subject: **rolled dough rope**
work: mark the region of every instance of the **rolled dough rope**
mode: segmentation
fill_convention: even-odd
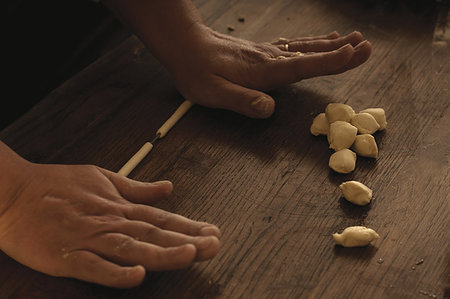
[[[167,133],[181,118],[193,105],[194,104],[187,100],[182,103],[168,120],[160,127],[156,133],[159,139],[160,138],[164,137]]]
[[[120,174],[126,176],[138,165],[151,150],[153,147],[152,143],[148,142],[146,142],[132,157],[128,160],[118,172]]]
[[[173,114],[158,130],[155,139],[151,142],[155,142],[158,138],[159,139],[165,136],[168,132],[194,104],[186,100],[181,104]],[[148,154],[152,149],[154,145],[150,142],[146,142],[125,164],[117,173],[127,176]]]

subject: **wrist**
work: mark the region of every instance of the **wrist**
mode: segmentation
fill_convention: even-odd
[[[184,52],[193,46],[193,44],[207,34],[208,27],[204,25],[202,18],[196,8],[190,0],[124,0],[103,0],[104,4],[112,10],[121,20],[143,43],[156,58],[166,67],[171,71],[175,68],[177,64],[182,62],[185,57]]]
[[[184,68],[192,62],[206,50],[204,46],[211,37],[212,30],[202,23],[192,23],[188,28],[187,26],[179,38],[161,40],[161,43],[156,45],[144,42],[147,47],[153,54],[168,70],[171,74],[175,74],[180,67],[180,66]]]
[[[26,168],[31,163],[21,157],[5,144],[0,141],[0,165],[2,165],[2,170],[0,173],[0,222],[1,224],[2,217],[7,209],[11,206],[18,194],[24,181],[23,178],[27,172]]]

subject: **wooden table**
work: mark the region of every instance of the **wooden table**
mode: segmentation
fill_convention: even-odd
[[[324,34],[336,30],[342,34],[358,29],[373,45],[373,56],[362,67],[340,75],[310,79],[270,92],[277,101],[276,113],[268,120],[254,120],[229,112],[195,106],[130,175],[134,179],[149,181],[164,179],[172,180],[175,186],[174,195],[158,206],[194,219],[216,223],[222,230],[222,247],[217,257],[209,262],[197,264],[186,270],[149,274],[142,286],[129,290],[111,289],[70,279],[52,277],[30,270],[0,253],[0,298],[7,298],[215,298],[449,298],[449,133],[449,58],[448,7],[441,7],[434,11],[414,11],[409,7],[353,1],[238,0],[228,1],[196,0],[197,4],[207,24],[218,31],[227,32],[227,26],[232,25],[236,29],[228,34],[258,41],[269,41],[277,38]],[[153,138],[155,131],[183,100],[176,90],[167,72],[146,52],[136,38],[132,38],[55,90],[23,117],[1,132],[0,138],[25,158],[38,163],[94,164],[115,171],[146,141]],[[329,151],[326,138],[312,136],[309,132],[310,121],[330,102],[344,102],[359,110],[370,107],[382,107],[387,111],[388,129],[375,135],[381,153],[376,160],[359,158],[355,172],[347,175],[334,174],[328,167]],[[382,237],[367,248],[343,248],[334,245],[331,234],[348,226],[360,224],[374,228]],[[339,183],[351,179],[359,180],[375,190],[373,202],[367,207],[352,206],[340,197]],[[245,22],[238,22],[238,16],[244,16]]]

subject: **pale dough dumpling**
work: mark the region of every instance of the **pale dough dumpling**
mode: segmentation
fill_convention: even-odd
[[[314,119],[310,128],[310,130],[311,134],[315,136],[322,135],[327,135],[328,133],[329,123],[326,117],[325,113],[319,113]]]
[[[377,158],[378,156],[378,148],[375,140],[373,136],[369,134],[360,134],[362,135],[357,135],[354,142],[352,146],[352,149],[360,156],[372,158]]]
[[[369,204],[371,200],[372,196],[372,190],[363,184],[357,181],[348,181],[343,183],[339,186],[345,198],[352,203],[358,205],[363,206]]]
[[[363,226],[352,226],[346,228],[341,234],[337,233],[332,235],[336,243],[342,246],[347,247],[359,247],[366,246],[372,241],[379,238],[379,236],[373,229],[367,228]]]
[[[329,163],[329,167],[335,171],[339,173],[344,173],[344,174],[352,172],[355,168],[356,162],[356,154],[350,150],[348,149],[343,149],[336,152],[330,156]]]
[[[370,108],[360,111],[360,113],[368,113],[372,115],[375,119],[379,125],[379,130],[383,130],[386,129],[387,125],[386,117],[385,112],[383,108]]]
[[[354,126],[347,122],[343,121],[337,121],[330,124],[329,128],[328,141],[330,145],[329,147],[337,151],[342,150],[340,149],[350,148],[354,142],[357,134],[358,129]]]
[[[352,107],[348,105],[340,103],[331,103],[327,105],[325,112],[327,118],[330,124],[336,121],[343,121],[350,122],[353,117],[355,113]]]
[[[352,118],[351,123],[351,124],[357,128],[359,133],[364,134],[372,134],[377,131],[380,127],[378,123],[374,117],[371,114],[367,113],[358,113]]]

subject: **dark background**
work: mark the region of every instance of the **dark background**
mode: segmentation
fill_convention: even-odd
[[[95,3],[88,0],[48,0],[44,1],[28,0],[8,0],[2,18],[4,22],[2,29],[2,51],[4,51],[2,66],[3,81],[2,92],[2,106],[0,114],[0,130],[19,117],[52,90],[85,67],[97,58],[125,39],[129,33],[113,15],[100,3]]]
[[[24,113],[47,94],[75,74],[129,36],[129,32],[120,23],[101,3],[97,3],[87,0],[5,0],[6,9],[2,9],[2,43],[3,61],[1,66],[2,78],[2,93],[0,115],[0,131]],[[357,0],[358,4],[364,6],[368,9],[381,6],[388,10],[394,10],[401,6],[407,6],[418,13],[422,14],[433,10],[433,6],[437,3],[447,3],[447,0],[392,0],[388,1],[372,0]]]

